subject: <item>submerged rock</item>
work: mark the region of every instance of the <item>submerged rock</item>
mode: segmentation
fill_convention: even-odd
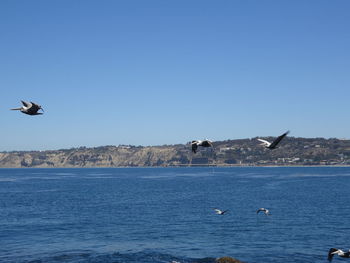
[[[216,261],[216,263],[243,263],[242,261],[229,257],[220,257],[222,258],[218,258]]]

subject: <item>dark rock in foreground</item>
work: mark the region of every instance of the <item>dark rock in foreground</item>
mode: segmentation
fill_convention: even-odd
[[[216,263],[243,263],[242,261],[229,257],[223,257],[218,259],[217,258]]]
[[[192,262],[193,263],[245,263],[241,261],[240,260],[229,257],[222,257],[220,258],[216,258],[218,259],[212,258],[206,258],[198,259]],[[179,261],[173,261],[170,263],[176,263]]]

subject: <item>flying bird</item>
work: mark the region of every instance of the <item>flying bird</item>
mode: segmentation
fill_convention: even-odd
[[[350,250],[347,252],[345,252],[340,249],[335,248],[331,248],[329,251],[328,256],[328,261],[332,261],[334,255],[336,254],[340,257],[345,258],[350,258]]]
[[[220,215],[224,215],[225,213],[229,211],[230,210],[226,210],[214,209],[215,212],[216,210],[216,214]]]
[[[256,139],[263,143],[261,145],[266,147],[267,148],[271,150],[277,148],[277,146],[280,142],[289,132],[288,130],[287,132],[286,132],[278,137],[271,143],[265,140],[261,139]]]
[[[200,141],[202,140],[193,140],[191,143],[192,148],[192,152],[195,153],[197,152],[198,146],[205,147],[213,147],[212,141],[205,139],[207,140]]]
[[[22,113],[30,115],[40,115],[44,113],[42,113],[37,112],[41,109],[43,111],[42,107],[36,103],[30,102],[21,101],[23,105],[21,108],[14,108],[10,110],[20,110]]]
[[[262,212],[266,215],[271,215],[268,209],[263,208],[259,208],[256,212],[258,215],[261,211]]]

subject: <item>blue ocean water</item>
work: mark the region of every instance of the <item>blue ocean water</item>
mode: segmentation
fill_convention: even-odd
[[[249,263],[277,262],[310,263],[326,262],[329,247],[350,248],[350,168],[332,167],[309,167],[251,168],[158,168],[74,169],[0,169],[0,262],[128,262],[208,262],[213,262],[215,257],[230,256]],[[256,214],[256,210],[261,207],[269,208],[272,215]],[[216,215],[212,208],[230,209],[225,216]],[[334,262],[343,261],[335,257]]]

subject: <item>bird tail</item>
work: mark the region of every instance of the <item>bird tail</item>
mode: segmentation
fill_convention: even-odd
[[[12,110],[21,110],[23,108],[12,108],[14,109],[9,109]]]

